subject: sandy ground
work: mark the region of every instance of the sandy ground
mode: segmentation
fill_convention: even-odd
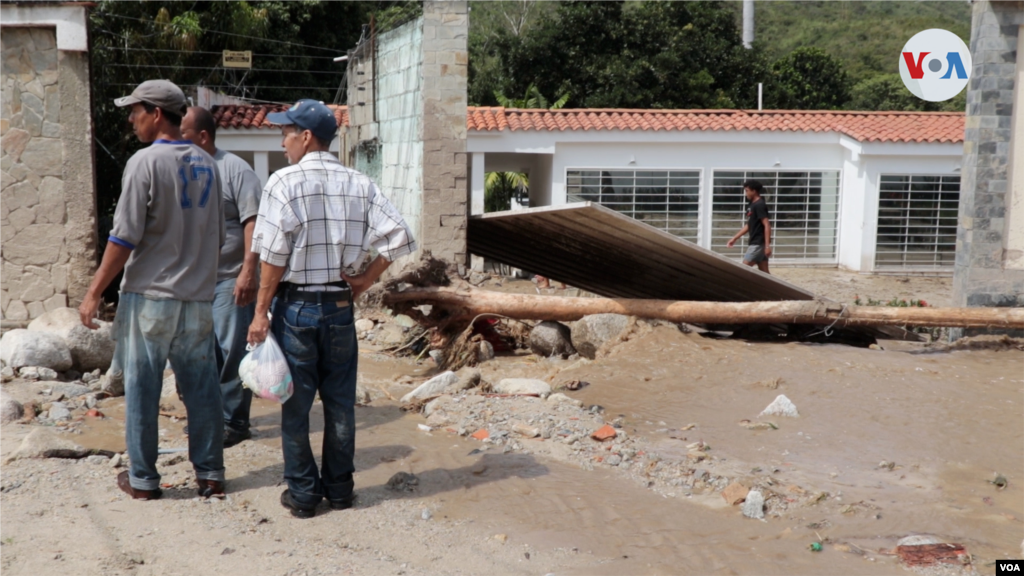
[[[591,385],[567,395],[605,410],[598,416],[568,416],[579,427],[614,420],[645,455],[615,467],[590,457],[599,447],[586,437],[569,447],[551,439],[522,439],[502,445],[482,443],[443,428],[422,432],[423,415],[401,411],[395,399],[435,372],[429,362],[395,359],[362,346],[360,381],[376,398],[357,410],[356,508],[338,512],[323,508],[314,520],[295,520],[277,503],[282,486],[278,407],[260,400],[254,406],[255,439],[226,450],[229,497],[223,501],[194,499],[189,463],[170,455],[160,458],[166,497],[158,502],[133,502],[114,485],[117,470],[101,460],[19,459],[0,469],[0,569],[5,575],[92,574],[178,575],[211,574],[293,575],[356,574],[889,574],[906,572],[889,552],[899,537],[926,532],[972,551],[978,573],[990,573],[993,559],[1021,557],[1024,519],[1024,353],[1015,348],[921,354],[922,344],[894,344],[875,351],[834,345],[776,344],[710,339],[669,326],[646,327],[596,361],[544,360],[523,352],[501,356],[480,366],[485,382],[523,375],[556,384],[583,379]],[[875,298],[922,297],[937,305],[948,304],[950,279],[871,277],[832,271],[778,270],[779,276],[835,299],[854,293]],[[719,485],[647,474],[653,455],[665,462],[686,461],[686,444],[700,440],[711,447],[701,468],[720,481],[738,481],[776,491],[785,503],[762,521],[746,519],[719,496]],[[105,420],[86,418],[66,436],[87,447],[123,451],[123,398],[101,400]],[[775,418],[778,430],[747,430],[736,423],[753,418],[781,392],[801,410],[799,419]],[[7,458],[37,424],[13,424],[0,428],[0,457]],[[494,398],[479,417],[500,420],[540,399],[505,404]],[[16,381],[3,386],[14,398],[43,400],[45,384]],[[161,417],[162,447],[186,446],[180,423]],[[421,483],[411,492],[396,492],[385,485],[400,470],[418,475]],[[313,412],[314,447],[320,444],[322,416],[318,405]],[[999,491],[988,482],[997,471],[1010,480],[1009,489]],[[806,546],[825,538],[825,551],[813,554]],[[167,402],[171,413],[184,413],[177,400]],[[533,290],[523,280],[506,289]],[[779,379],[775,390],[760,382]]]

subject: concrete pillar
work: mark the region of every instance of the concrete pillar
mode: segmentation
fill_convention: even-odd
[[[1015,270],[1024,270],[1024,138],[1020,135],[1024,135],[1024,56],[1024,24],[1018,29],[1016,73],[1014,80],[1014,112],[1011,127],[1011,133],[1017,136],[1011,140],[1008,182],[1009,197],[1008,201],[1006,251],[1007,258],[1006,267]]]
[[[753,41],[754,41],[754,0],[743,0],[743,20],[742,39],[744,47],[750,49]]]
[[[269,163],[268,152],[264,151],[256,151],[254,154],[254,169],[261,182],[261,184],[265,186],[269,178]]]
[[[470,214],[473,215],[483,214],[485,210],[485,153],[473,153],[471,156],[471,207]]]

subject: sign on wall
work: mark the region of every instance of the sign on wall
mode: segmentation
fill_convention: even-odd
[[[237,51],[223,50],[223,67],[228,68],[236,68],[251,69],[252,65],[252,51]]]

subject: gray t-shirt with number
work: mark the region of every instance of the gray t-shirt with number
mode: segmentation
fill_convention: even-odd
[[[157,140],[150,146],[137,152],[129,159],[123,175],[121,195],[116,208],[110,241],[133,250],[126,264],[121,290],[153,298],[208,302],[214,299],[219,252],[225,236],[221,191],[215,163],[212,157],[188,141]]]
[[[258,176],[244,160],[234,154],[218,149],[213,157],[219,171],[221,183],[226,234],[224,245],[221,249],[217,278],[218,282],[237,278],[242,269],[245,253],[243,224],[246,219],[257,217],[262,189]]]

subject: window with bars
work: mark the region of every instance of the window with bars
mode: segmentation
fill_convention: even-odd
[[[711,249],[722,254],[739,258],[746,251],[748,238],[747,234],[731,248],[726,247],[728,240],[747,223],[746,213],[748,206],[741,184],[747,180],[759,180],[765,187],[765,198],[770,216],[773,258],[810,261],[834,262],[837,258],[839,189],[839,171],[803,171],[797,172],[767,171],[715,171],[713,177],[713,192]]]
[[[696,242],[698,238],[698,222],[700,179],[700,170],[592,170],[568,169],[567,174],[567,202],[592,201],[692,242]]]
[[[959,175],[902,175],[884,174],[880,176],[878,225],[876,239],[875,268],[899,267],[928,268],[952,267],[954,263],[959,200],[960,180]]]

